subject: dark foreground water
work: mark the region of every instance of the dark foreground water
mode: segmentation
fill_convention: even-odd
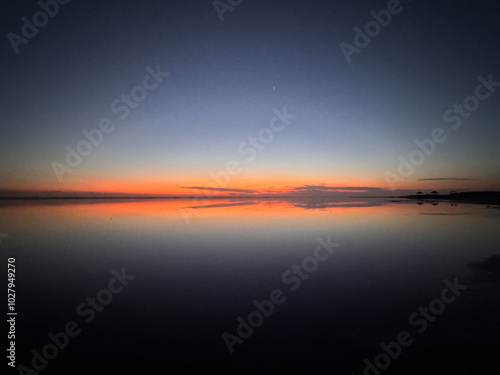
[[[500,374],[498,356],[500,327],[499,284],[492,273],[466,265],[500,253],[500,209],[477,205],[423,204],[395,202],[300,202],[212,201],[193,210],[191,201],[81,201],[2,202],[0,209],[0,232],[9,235],[0,242],[3,267],[7,268],[7,257],[15,258],[16,323],[15,341],[17,369],[8,366],[9,359],[2,357],[8,374],[66,374],[71,375],[189,373],[274,373],[295,368],[303,373],[357,374]],[[7,326],[4,322],[3,347],[8,349]]]

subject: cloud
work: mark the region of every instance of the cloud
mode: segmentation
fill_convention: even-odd
[[[383,188],[375,187],[363,187],[341,186],[342,187],[335,186],[313,185],[306,185],[298,187],[291,187],[288,193],[312,193],[316,194],[321,193],[376,193],[387,192],[387,190]]]
[[[428,215],[432,216],[436,215],[437,216],[456,216],[467,215],[471,215],[473,214],[466,212],[462,212],[464,213],[420,213],[420,215]]]
[[[359,194],[378,195],[389,193],[388,189],[377,187],[339,186],[311,185],[304,185],[300,186],[288,186],[277,188],[270,186],[264,189],[243,189],[221,188],[195,186],[181,187],[185,189],[216,192],[223,192],[229,195],[244,194],[252,194],[252,196],[284,196],[327,196],[347,194]],[[391,196],[395,193],[391,192]]]
[[[460,178],[427,178],[423,179],[418,179],[418,181],[475,181],[478,179]]]

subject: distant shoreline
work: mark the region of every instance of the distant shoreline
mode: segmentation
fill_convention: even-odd
[[[436,201],[445,201],[465,203],[496,205],[500,205],[500,192],[492,191],[486,191],[484,192],[466,192],[446,194],[415,194],[400,196],[396,195],[388,196],[352,196],[349,198],[361,198],[365,199],[382,198],[389,198],[393,199],[395,198],[429,202]]]
[[[463,192],[459,193],[453,193],[445,195],[441,194],[416,194],[412,195],[402,196],[399,198],[404,198],[416,200],[433,201],[437,200],[457,202],[466,203],[487,204],[491,204],[500,205],[500,192]]]

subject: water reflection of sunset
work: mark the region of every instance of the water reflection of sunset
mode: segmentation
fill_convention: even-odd
[[[126,227],[133,228],[148,226],[156,226],[160,223],[172,225],[178,228],[201,225],[208,228],[223,227],[240,227],[243,231],[246,226],[278,229],[286,225],[307,227],[315,225],[321,227],[334,226],[345,231],[351,231],[356,228],[368,228],[382,225],[388,230],[402,229],[418,225],[433,232],[432,221],[439,221],[441,226],[453,220],[453,215],[460,215],[464,226],[475,227],[480,221],[473,219],[479,215],[484,214],[485,210],[473,205],[465,205],[453,206],[446,202],[435,206],[428,204],[418,205],[412,202],[406,204],[376,200],[370,201],[327,202],[311,200],[287,200],[213,199],[196,201],[192,199],[142,200],[64,200],[20,201],[1,208],[0,224],[5,232],[11,233],[29,228],[33,231],[39,230],[47,233],[68,230],[74,231],[90,227],[104,229],[120,224]],[[438,220],[440,216],[445,220]],[[50,226],[43,225],[50,222]]]

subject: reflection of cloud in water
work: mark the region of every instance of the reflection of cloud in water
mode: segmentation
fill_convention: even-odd
[[[336,198],[320,197],[287,197],[289,198],[284,198],[278,201],[287,203],[294,207],[306,209],[308,210],[313,209],[340,208],[341,207],[369,207],[382,206],[387,204],[387,200],[375,199],[367,201],[361,201],[353,199],[352,200],[348,200]]]
[[[325,197],[321,198],[317,197],[310,197],[306,198],[302,197],[282,197],[284,198],[266,199],[239,200],[234,202],[226,201],[219,203],[196,205],[185,207],[184,208],[200,209],[205,208],[210,208],[227,207],[253,205],[264,204],[268,205],[279,204],[288,204],[292,207],[300,208],[309,210],[346,207],[369,207],[382,206],[388,203],[387,201],[376,199],[368,201],[349,200],[333,199]]]
[[[295,207],[307,209],[319,209],[335,207],[370,207],[375,205],[365,202],[360,202],[355,201],[351,202],[289,202]]]
[[[246,202],[241,202],[221,203],[205,205],[193,206],[183,207],[186,208],[191,208],[195,209],[208,208],[229,207],[236,206],[255,205],[259,202],[251,201],[244,201]]]

